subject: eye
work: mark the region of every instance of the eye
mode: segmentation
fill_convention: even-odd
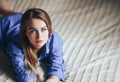
[[[41,31],[44,32],[48,29],[45,28],[42,28]]]
[[[36,30],[34,29],[32,29],[29,31],[31,34],[36,33]]]

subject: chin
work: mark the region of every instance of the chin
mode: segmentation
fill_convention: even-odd
[[[41,46],[37,47],[35,48],[38,49],[42,48],[42,46]]]
[[[43,45],[39,45],[41,46],[36,46],[37,49],[39,49],[43,47]]]
[[[44,45],[44,43],[41,44],[40,42],[40,44],[36,44],[35,47],[37,49],[39,49],[43,47]]]

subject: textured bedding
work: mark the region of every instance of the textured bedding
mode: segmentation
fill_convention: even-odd
[[[65,82],[120,82],[120,0],[9,0],[12,9],[17,12],[23,12],[27,9],[33,7],[38,7],[43,9],[47,11],[49,14],[52,20],[53,25],[53,29],[58,32],[58,33],[62,38],[64,42],[63,48],[65,63],[66,61],[65,78]],[[1,51],[0,54],[0,82],[16,82],[15,77],[10,67],[9,61],[8,60],[5,54]]]

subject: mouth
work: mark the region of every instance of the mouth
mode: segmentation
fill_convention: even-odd
[[[44,41],[42,40],[37,40],[36,43],[42,43]]]

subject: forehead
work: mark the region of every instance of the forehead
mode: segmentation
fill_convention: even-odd
[[[33,18],[26,21],[26,27],[28,28],[32,28],[30,27],[35,28],[46,27],[47,26],[45,22],[43,20],[35,18]]]

